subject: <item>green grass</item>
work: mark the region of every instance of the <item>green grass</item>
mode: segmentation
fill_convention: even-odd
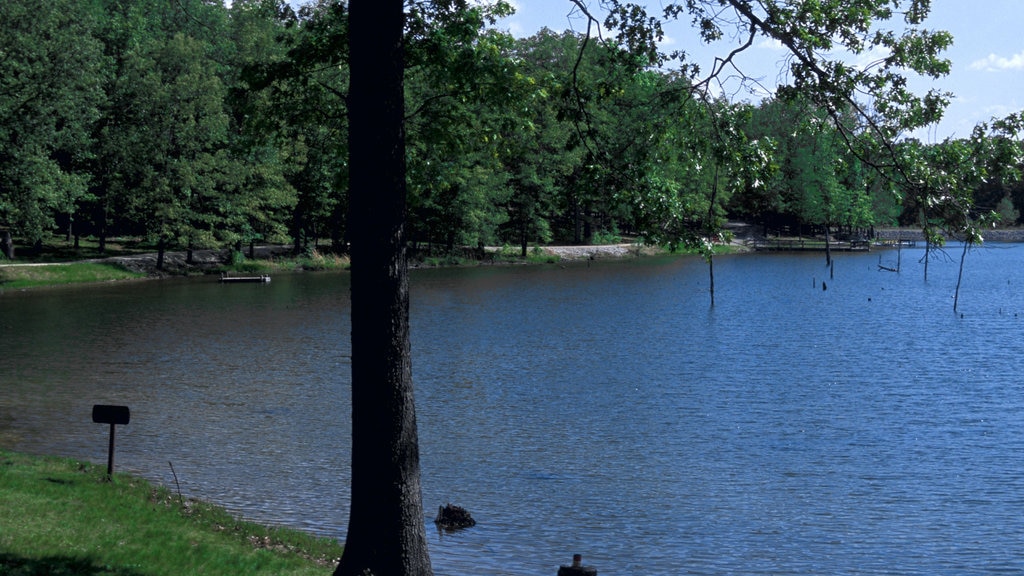
[[[0,266],[0,289],[20,289],[47,286],[143,278],[146,275],[130,271],[119,265],[107,263],[81,262],[77,263],[40,265],[10,265]]]
[[[64,459],[30,456],[0,450],[0,566],[0,574],[15,576],[56,575],[122,576],[245,575],[326,575],[342,552],[338,542],[283,528],[270,528],[235,519],[219,507],[192,500],[183,500],[165,488],[155,487],[141,479],[115,473],[113,481],[107,481],[105,467]]]
[[[283,272],[305,270],[311,271],[340,270],[348,269],[350,265],[349,257],[328,253],[322,253],[313,249],[309,254],[296,257],[281,257],[250,259],[240,252],[234,252],[231,256],[231,262],[222,267],[217,271],[233,273],[267,274],[279,271]]]
[[[558,255],[547,253],[539,246],[535,245],[528,249],[525,258],[522,254],[522,249],[518,246],[511,246],[506,244],[500,250],[492,253],[493,261],[497,263],[515,263],[538,264],[552,264],[557,263],[562,259]]]
[[[343,256],[329,253],[321,253],[314,249],[310,254],[297,260],[297,265],[303,269],[320,271],[325,270],[339,270],[349,268],[350,262],[347,256]]]

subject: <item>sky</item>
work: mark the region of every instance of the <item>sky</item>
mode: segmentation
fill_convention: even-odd
[[[976,124],[1024,110],[1024,35],[1020,32],[1024,19],[1024,0],[932,0],[932,11],[924,26],[930,29],[946,30],[953,35],[953,46],[943,53],[952,63],[950,74],[937,80],[915,79],[911,84],[920,94],[934,88],[955,93],[942,120],[937,126],[911,135],[931,144],[945,139],[968,137]],[[579,32],[586,31],[586,23],[569,0],[512,0],[517,14],[500,22],[498,27],[518,37],[529,36],[544,27],[559,31],[571,28]],[[771,86],[779,76],[781,58],[785,55],[780,46],[762,42],[751,47],[739,62],[746,75],[761,79],[764,84]],[[714,57],[724,55],[729,46],[712,49],[703,45],[685,22],[667,31],[666,48],[689,50],[702,69],[709,69]],[[734,94],[733,99],[755,101],[757,97],[744,93]],[[653,0],[647,4],[653,6],[652,13],[658,13],[659,0]],[[597,9],[598,0],[588,0],[587,4]]]

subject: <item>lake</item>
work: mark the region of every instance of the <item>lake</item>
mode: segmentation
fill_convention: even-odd
[[[1024,385],[1020,376],[1024,346],[1024,244],[992,244],[968,253],[957,313],[952,312],[960,248],[932,261],[924,280],[921,249],[903,249],[899,275],[879,268],[896,266],[896,251],[837,254],[832,278],[821,254],[741,255],[715,258],[715,306],[710,306],[707,266],[697,258],[660,258],[558,265],[412,271],[412,348],[430,554],[437,575],[552,575],[577,552],[601,574],[989,574],[1024,572]],[[92,404],[128,404],[132,423],[117,429],[117,470],[133,472],[216,503],[254,520],[287,525],[342,539],[347,526],[350,428],[348,273],[277,274],[270,284],[220,285],[215,278],[181,279],[0,294],[0,447],[106,462],[108,427],[90,422]],[[448,535],[429,522],[439,506],[449,502],[469,509],[478,526]]]

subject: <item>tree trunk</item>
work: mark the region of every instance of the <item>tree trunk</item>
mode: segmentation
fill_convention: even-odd
[[[0,248],[2,248],[3,255],[6,259],[13,260],[15,253],[13,240],[10,231],[4,230],[0,239]]]
[[[831,266],[832,258],[831,260],[830,241],[830,224],[825,224],[825,244],[826,262],[826,266]]]
[[[576,195],[574,194],[571,199],[573,216],[573,240],[575,244],[581,244],[583,239],[582,210],[580,203]]]
[[[710,305],[713,308],[715,304],[715,289],[714,274],[713,255],[710,255],[707,260],[708,263],[709,279]]]
[[[959,291],[961,286],[964,263],[969,246],[970,247],[971,243],[965,240],[959,266],[958,277],[955,290],[953,309],[955,314],[958,310]]]
[[[902,234],[900,230],[897,234],[897,263],[896,270],[898,274],[901,269],[901,263],[902,241]]]
[[[98,248],[99,253],[103,254],[106,250],[107,237],[106,224],[106,209],[102,208],[99,215],[98,222],[99,229]]]
[[[335,576],[431,576],[421,496],[418,445],[410,360],[408,270],[404,223],[405,199],[405,167],[403,73],[403,0],[353,0],[350,4],[350,56],[351,86],[349,98],[350,140],[350,229],[352,233],[351,305],[352,381],[352,481],[350,513],[345,549]]]
[[[520,253],[521,257],[525,259],[528,253],[528,222],[524,217],[520,230]]]
[[[927,282],[928,280],[928,270],[930,258],[931,244],[930,240],[926,237],[925,241],[926,243],[925,249],[924,264],[924,281]]]
[[[303,250],[304,209],[297,206],[293,214],[291,234],[293,242],[292,253],[295,257],[301,254]]]
[[[164,270],[165,248],[165,242],[162,237],[158,242],[158,253],[156,267],[157,270]]]

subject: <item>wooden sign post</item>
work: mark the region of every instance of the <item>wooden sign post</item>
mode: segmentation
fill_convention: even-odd
[[[115,445],[115,432],[117,424],[128,425],[130,418],[130,412],[128,406],[100,405],[94,405],[92,411],[92,419],[94,423],[105,423],[110,424],[110,433],[108,455],[108,462],[107,473],[108,479],[112,479],[114,463]]]

